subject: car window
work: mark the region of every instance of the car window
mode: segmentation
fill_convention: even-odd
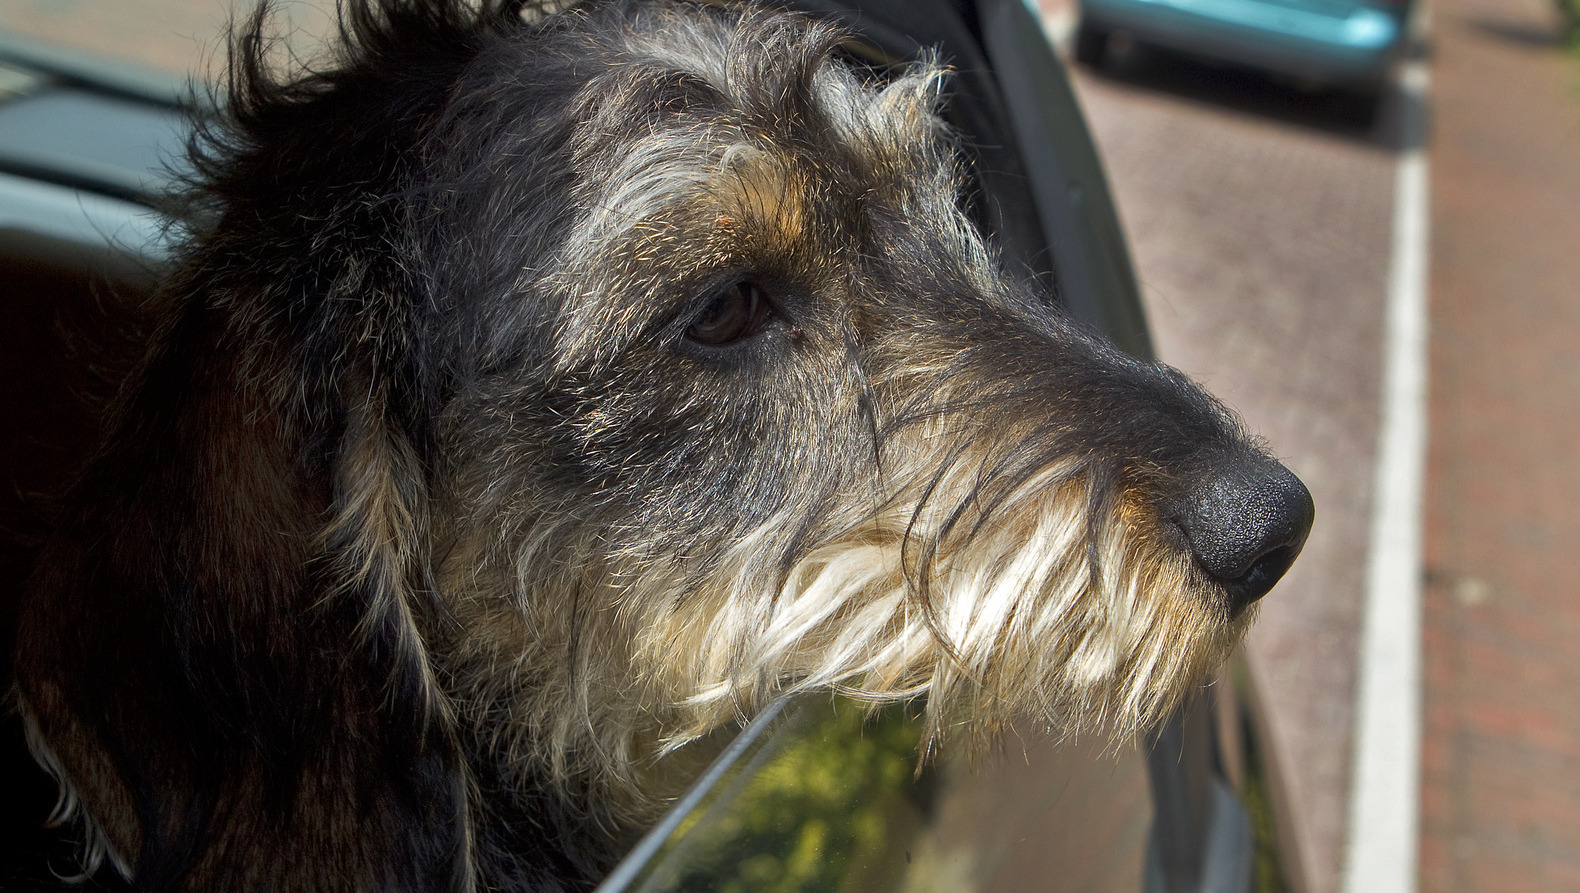
[[[1042,889],[1045,878],[1059,877],[1061,891],[1140,891],[1151,824],[1147,766],[1138,747],[1109,751],[1097,740],[1056,743],[1043,734],[1009,735],[990,745],[955,741],[942,757],[923,763],[918,746],[922,739],[914,705],[895,705],[879,710],[842,698],[810,696],[775,704],[734,740],[723,756],[599,889],[604,893],[660,893],[664,891],[932,891],[956,893]]]

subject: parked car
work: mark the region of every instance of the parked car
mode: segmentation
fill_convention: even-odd
[[[991,891],[1062,890],[1238,893],[1289,888],[1291,876],[1278,848],[1279,785],[1260,754],[1258,717],[1243,673],[1229,673],[1143,743],[1115,750],[1096,740],[1058,740],[1032,725],[998,743],[920,760],[914,704],[874,711],[840,698],[811,696],[775,704],[732,739],[713,742],[719,755],[602,886],[603,891]],[[0,339],[0,463],[0,641],[8,650],[16,598],[48,521],[47,502],[93,448],[102,401],[137,351],[140,335],[118,308],[137,307],[164,260],[170,223],[155,210],[186,139],[180,85],[129,76],[113,67],[6,38],[0,41]],[[846,49],[879,75],[928,47],[937,47],[958,72],[945,114],[962,134],[975,187],[968,208],[1000,244],[1007,262],[1042,280],[1071,312],[1140,357],[1152,353],[1136,284],[1113,203],[1076,99],[1034,15],[1018,0],[791,0],[795,7],[842,20],[856,37]],[[19,723],[7,713],[0,734],[0,772],[10,796],[0,833],[0,889],[57,889],[76,841],[42,828],[55,788],[26,755]],[[108,869],[96,880],[115,886]]]
[[[1367,111],[1373,111],[1408,43],[1407,24],[1412,0],[1080,0],[1080,21],[1075,38],[1075,58],[1090,66],[1101,66],[1113,35],[1122,34],[1142,43],[1208,59],[1236,63],[1289,77],[1303,84],[1322,85],[1351,93]]]

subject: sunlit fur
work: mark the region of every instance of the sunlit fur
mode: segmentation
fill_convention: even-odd
[[[158,889],[581,889],[592,883],[667,792],[690,743],[792,690],[839,690],[872,702],[913,701],[926,717],[922,750],[988,736],[1016,718],[1123,739],[1165,715],[1222,659],[1252,621],[1194,561],[1179,523],[1182,494],[1225,464],[1270,462],[1218,404],[1173,370],[1123,356],[1003,268],[962,201],[972,177],[940,115],[949,75],[930,59],[879,82],[842,61],[838,32],[800,17],[720,4],[597,2],[522,16],[517,4],[364,0],[345,4],[342,47],[310,71],[276,71],[263,13],[238,38],[228,110],[197,142],[189,241],[161,293],[161,333],[120,400],[115,432],[79,486],[22,611],[16,674],[38,754],[66,783],[123,871]],[[698,320],[742,282],[773,306],[745,336],[714,345],[693,337]]]

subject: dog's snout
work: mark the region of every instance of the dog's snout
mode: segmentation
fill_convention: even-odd
[[[1314,519],[1314,503],[1302,481],[1281,464],[1269,461],[1211,476],[1208,482],[1189,495],[1179,521],[1197,561],[1228,593],[1230,611],[1236,615],[1271,590],[1299,555]]]

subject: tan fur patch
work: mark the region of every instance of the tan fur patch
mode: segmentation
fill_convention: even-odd
[[[725,152],[710,192],[722,209],[718,217],[730,220],[730,229],[738,219],[752,235],[779,244],[798,244],[810,236],[805,186],[792,173],[795,169],[793,162],[746,144],[736,144]]]

